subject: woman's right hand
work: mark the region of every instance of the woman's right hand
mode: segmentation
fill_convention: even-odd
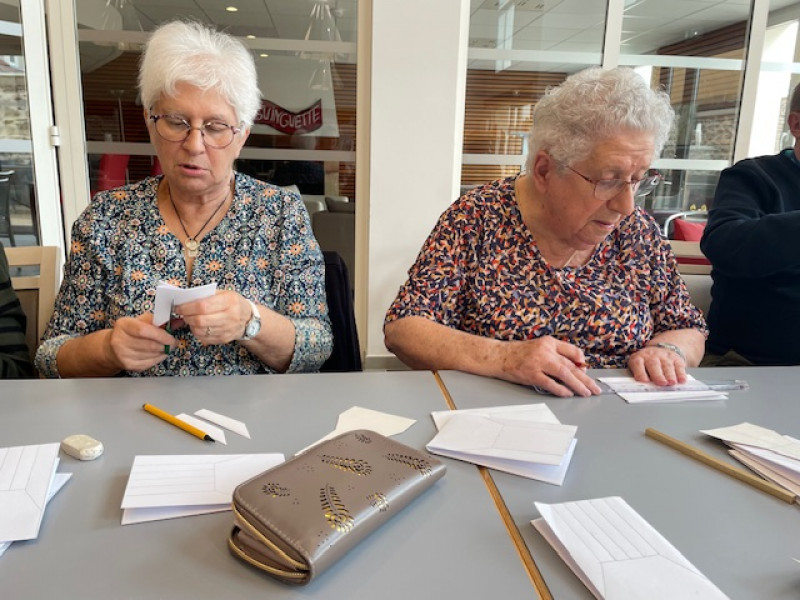
[[[110,359],[120,370],[137,371],[143,371],[163,361],[166,355],[165,348],[176,345],[176,339],[163,329],[152,324],[153,314],[148,312],[136,317],[123,317],[116,321],[107,338],[106,345],[106,352]]]
[[[557,396],[568,397],[575,395],[588,396],[601,393],[601,389],[595,381],[585,373],[585,358],[581,349],[571,344],[556,339],[550,336],[544,336],[533,340],[500,342],[503,346],[502,371],[501,378],[527,385],[537,386]]]

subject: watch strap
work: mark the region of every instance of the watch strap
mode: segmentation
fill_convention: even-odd
[[[247,341],[256,336],[253,335],[248,335],[248,332],[251,328],[251,324],[255,321],[261,322],[260,314],[257,306],[252,300],[245,298],[249,304],[251,308],[251,316],[249,320],[245,323],[245,329],[241,338],[238,339]]]

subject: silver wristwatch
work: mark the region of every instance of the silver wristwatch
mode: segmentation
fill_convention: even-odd
[[[257,336],[261,328],[261,320],[259,311],[257,305],[249,299],[246,300],[250,305],[252,312],[251,318],[246,323],[243,336],[239,339],[243,341],[251,340]]]

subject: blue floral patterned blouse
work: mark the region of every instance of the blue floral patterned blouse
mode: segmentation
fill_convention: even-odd
[[[692,328],[707,333],[702,313],[692,305],[672,252],[653,219],[638,207],[597,248],[588,263],[579,267],[553,268],[541,256],[531,233],[524,223],[515,198],[515,176],[473,189],[447,209],[423,246],[405,284],[386,315],[386,323],[408,316],[421,316],[456,329],[486,337],[504,340],[524,340],[549,335],[582,348],[590,367],[625,367],[628,356],[646,344],[657,333],[669,330]]]
[[[218,288],[232,290],[291,319],[295,327],[295,349],[288,372],[317,371],[332,351],[332,337],[325,296],[323,255],[312,233],[307,211],[298,195],[239,173],[235,175],[235,197],[224,219],[201,239],[189,287],[215,282]],[[65,277],[55,303],[55,310],[36,355],[36,366],[44,376],[58,377],[56,357],[60,347],[71,338],[111,327],[117,319],[153,310],[156,285],[160,280],[187,287],[187,274],[182,244],[166,227],[156,202],[160,176],[97,194],[73,226],[70,256],[65,267]],[[275,372],[237,342],[208,346],[201,345],[186,327],[174,332],[178,345],[162,362],[143,372],[123,372],[130,376],[257,374]]]

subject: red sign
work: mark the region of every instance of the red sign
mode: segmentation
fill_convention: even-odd
[[[318,129],[323,125],[322,114],[322,103],[321,98],[309,107],[298,112],[292,112],[268,100],[263,100],[261,109],[257,113],[254,123],[269,126],[283,133],[292,134],[299,132],[310,132]]]

